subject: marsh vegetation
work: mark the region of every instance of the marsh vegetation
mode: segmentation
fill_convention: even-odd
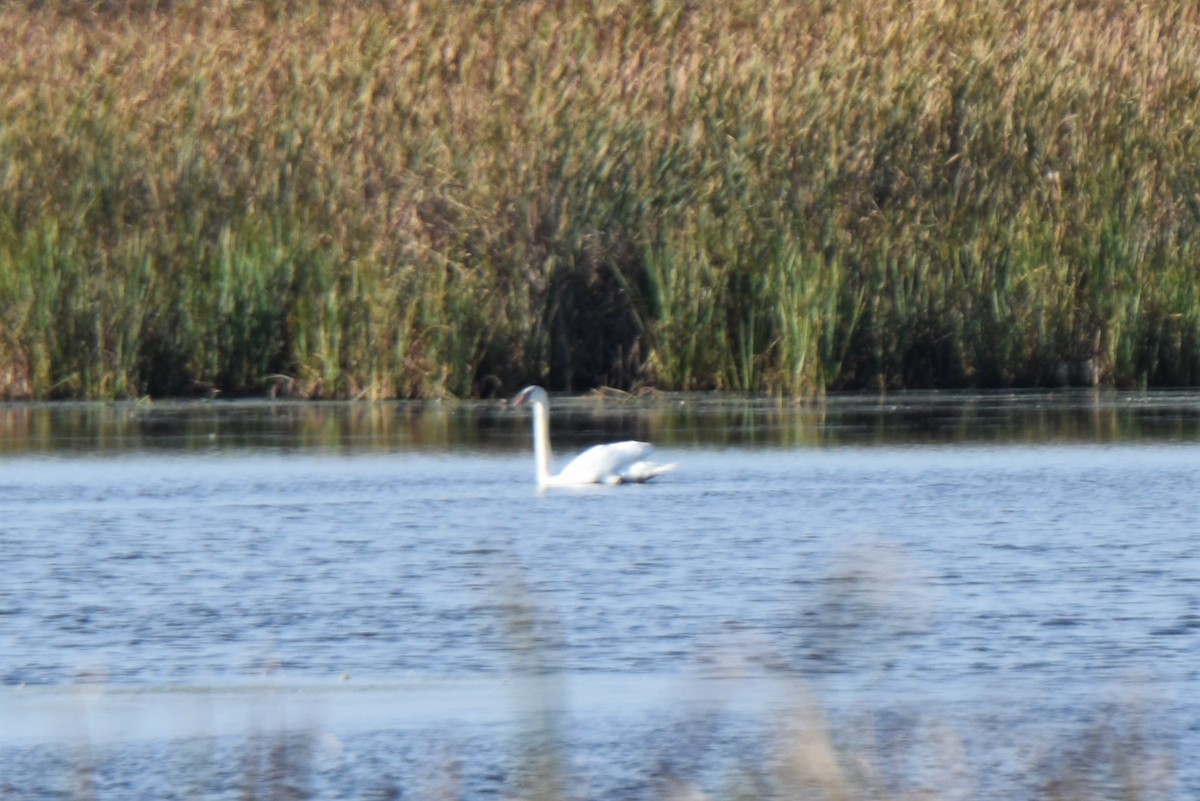
[[[430,0],[410,3],[7,3],[0,12],[0,309],[0,394],[8,397],[101,398],[217,391],[313,398],[489,396],[535,380],[557,390],[604,386],[810,394],[832,389],[1092,384],[1192,385],[1200,370],[1198,281],[1200,10],[1180,0],[1134,6],[1117,0],[1049,4],[920,0],[885,13],[874,2],[548,3],[467,4]]]

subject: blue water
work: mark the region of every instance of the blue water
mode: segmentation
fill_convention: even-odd
[[[651,436],[679,470],[645,486],[537,493],[524,418],[491,406],[442,414],[428,409],[246,405],[137,409],[9,407],[4,418],[13,445],[0,464],[0,798],[280,798],[287,782],[305,798],[507,797],[556,775],[574,798],[656,798],[687,783],[722,798],[737,784],[786,798],[789,760],[816,730],[841,754],[869,763],[894,794],[930,789],[940,798],[1042,797],[1052,782],[1088,776],[1108,798],[1125,762],[1149,799],[1200,796],[1198,647],[1200,643],[1200,451],[1194,398],[1145,396],[1123,401],[988,396],[808,409],[715,406],[689,416],[661,405],[569,407],[555,416],[561,452],[607,436]]]

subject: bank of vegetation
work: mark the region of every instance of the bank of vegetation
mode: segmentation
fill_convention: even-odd
[[[403,3],[75,2],[0,5],[0,396],[46,398],[277,392],[299,397],[489,396],[535,380],[559,390],[596,387],[738,390],[802,395],[834,389],[1061,385],[1180,386],[1200,381],[1200,7],[1188,2],[928,0],[899,4],[770,0],[679,3],[418,0]]]

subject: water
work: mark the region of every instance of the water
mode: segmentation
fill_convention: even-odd
[[[0,475],[0,798],[508,797],[558,774],[572,798],[660,798],[684,781],[724,798],[736,782],[787,797],[787,760],[828,738],[840,754],[870,763],[889,792],[929,789],[940,799],[1045,797],[1052,782],[1090,780],[1104,798],[1132,772],[1143,798],[1191,798],[1200,793],[1197,647],[1200,642],[1200,398],[1187,394],[1033,394],[834,399],[820,407],[678,398],[638,402],[582,401],[556,406],[552,428],[559,455],[610,437],[650,438],[679,470],[647,486],[536,493],[526,418],[497,404],[412,406],[230,404],[0,407],[4,444]]]

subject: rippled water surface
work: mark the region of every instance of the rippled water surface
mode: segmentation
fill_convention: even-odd
[[[526,418],[501,404],[391,405],[194,404],[0,407],[0,798],[206,798],[289,797],[374,798],[513,797],[530,781],[559,775],[571,798],[659,798],[684,781],[726,798],[736,783],[776,792],[801,722],[830,736],[836,749],[873,765],[887,789],[898,794],[928,788],[939,798],[1048,797],[1046,788],[1082,773],[1118,785],[1126,762],[1149,799],[1200,796],[1200,666],[1200,396],[1093,393],[845,398],[804,406],[688,397],[584,400],[555,405],[552,431],[560,455],[608,438],[650,438],[678,470],[649,485],[537,493]]]

